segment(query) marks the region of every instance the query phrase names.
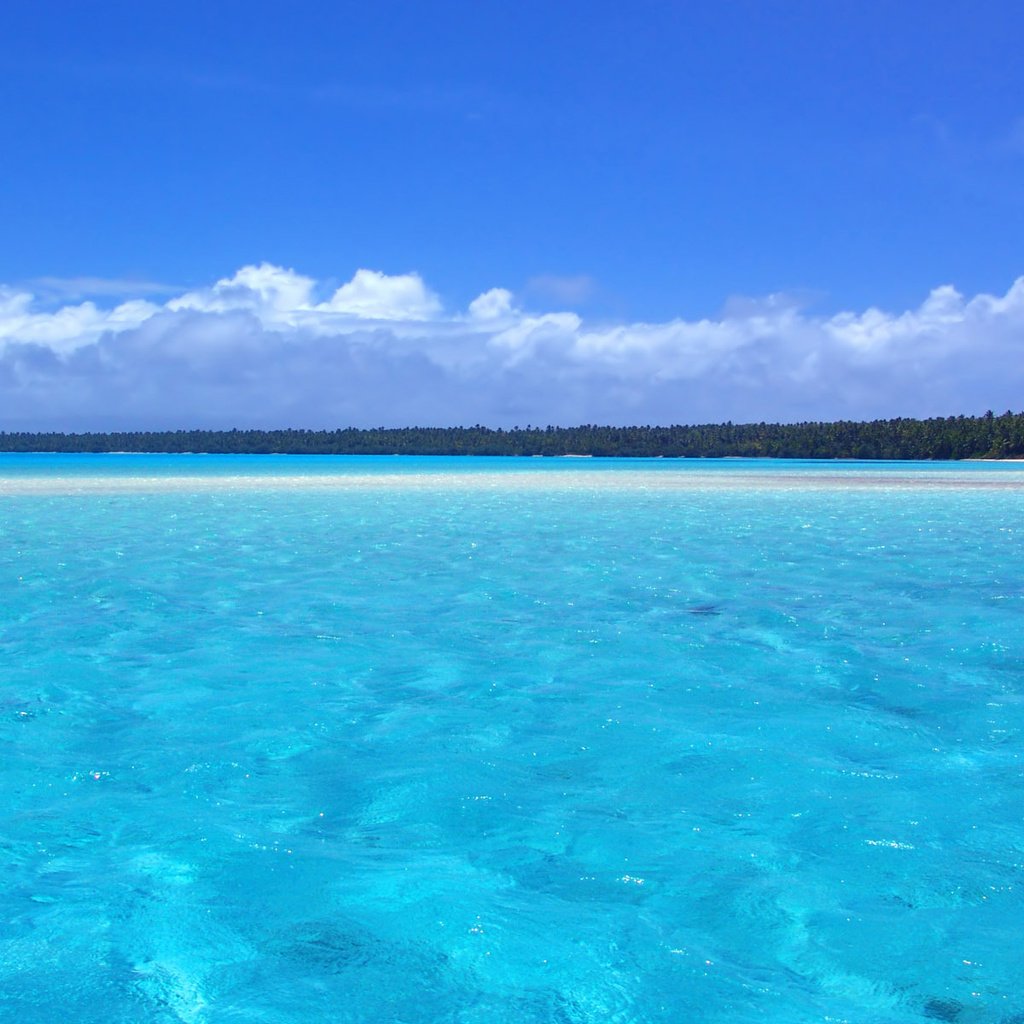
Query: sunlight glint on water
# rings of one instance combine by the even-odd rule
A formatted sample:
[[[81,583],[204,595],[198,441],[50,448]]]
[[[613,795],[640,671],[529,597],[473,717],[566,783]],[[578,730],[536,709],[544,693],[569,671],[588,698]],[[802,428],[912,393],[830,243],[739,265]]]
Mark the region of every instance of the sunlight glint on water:
[[[21,1022],[450,1022],[1023,1021],[1020,940],[1024,862],[1024,627],[1023,493],[1018,472],[905,468],[898,482],[844,487],[841,469],[778,469],[797,478],[773,487],[771,468],[705,466],[701,483],[686,466],[583,472],[490,463],[476,483],[391,461],[386,480],[338,487],[303,486],[278,459],[270,483],[75,491],[41,470],[7,474],[0,504],[0,660],[4,749],[0,1017]],[[163,475],[208,473],[186,457]]]

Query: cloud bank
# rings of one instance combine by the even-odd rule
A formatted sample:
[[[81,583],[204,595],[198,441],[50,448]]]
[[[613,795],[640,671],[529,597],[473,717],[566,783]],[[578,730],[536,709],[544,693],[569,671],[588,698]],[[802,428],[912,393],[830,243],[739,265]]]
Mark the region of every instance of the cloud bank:
[[[333,293],[293,270],[267,264],[247,266],[213,284],[155,302],[155,288],[116,304],[87,301],[53,307],[24,289],[0,286],[0,430],[99,430],[250,426],[547,425],[776,421],[942,415],[1022,408],[1024,392],[1024,276],[1003,294],[966,297],[948,285],[935,288],[916,309],[895,313],[874,309],[814,317],[786,296],[731,301],[716,319],[592,324],[574,313],[523,309],[512,292],[498,286],[482,292],[464,311],[450,311],[417,273],[390,275],[362,268]]]

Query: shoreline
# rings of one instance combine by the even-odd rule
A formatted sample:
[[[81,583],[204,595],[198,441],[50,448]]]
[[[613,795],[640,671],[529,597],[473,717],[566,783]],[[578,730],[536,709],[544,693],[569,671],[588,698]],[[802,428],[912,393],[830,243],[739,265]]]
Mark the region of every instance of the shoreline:
[[[725,462],[732,461],[839,464],[858,463],[881,465],[912,462],[925,466],[970,463],[985,464],[1024,463],[1024,455],[997,458],[969,457],[952,459],[878,458],[860,458],[848,456],[833,456],[723,455],[719,456],[687,455],[595,455],[591,453],[536,454],[455,452],[451,453],[415,453],[397,452],[377,453],[355,452],[305,452],[279,451],[225,452],[201,450],[170,451],[158,450],[72,451],[58,449],[36,450],[0,449],[0,457],[64,456],[69,457],[144,457],[173,456],[231,458],[310,458],[319,459],[342,458],[388,459],[392,458],[455,459],[542,459],[550,461],[587,459],[633,461]]]
[[[88,476],[0,476],[0,498],[26,496],[80,496],[138,494],[323,491],[328,492],[404,491],[489,492],[531,491],[573,493],[682,493],[706,491],[878,491],[887,490],[1024,492],[1024,465],[1020,473],[980,476],[975,472],[959,474],[954,471],[878,471],[860,470],[845,472],[785,470],[728,472],[696,470],[678,473],[625,469],[612,472],[590,469],[561,472],[524,470],[512,473],[485,471],[466,472],[297,474],[234,474],[143,476],[92,475]]]

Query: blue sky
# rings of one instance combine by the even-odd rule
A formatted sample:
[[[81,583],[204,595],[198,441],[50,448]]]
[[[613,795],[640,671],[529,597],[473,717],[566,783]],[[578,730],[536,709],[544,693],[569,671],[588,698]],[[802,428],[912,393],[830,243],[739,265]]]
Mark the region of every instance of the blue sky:
[[[5,115],[0,221],[0,383],[7,411],[0,428],[212,424],[210,388],[234,423],[303,417],[311,425],[424,421],[630,422],[942,414],[1020,405],[1020,374],[984,363],[1024,363],[1023,322],[1014,283],[1024,271],[1024,64],[1018,56],[1024,13],[1017,3],[756,2],[590,3],[165,4],[21,4],[0,14],[0,87]],[[313,316],[364,269],[381,292],[368,306],[345,297]],[[503,292],[485,331],[469,304],[492,288]],[[422,374],[435,374],[440,405],[414,393]],[[928,307],[930,293],[952,285],[960,304]],[[324,393],[316,363],[338,376],[334,392]]]

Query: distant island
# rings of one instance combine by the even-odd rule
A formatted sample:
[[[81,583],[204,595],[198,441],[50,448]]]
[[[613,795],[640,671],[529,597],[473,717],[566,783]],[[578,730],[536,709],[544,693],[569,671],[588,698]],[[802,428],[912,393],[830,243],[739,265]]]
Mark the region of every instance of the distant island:
[[[575,456],[697,458],[748,457],[891,460],[943,460],[1024,458],[1024,413],[1009,413],[924,419],[901,418],[866,422],[843,421],[784,424],[765,423],[619,427],[594,425],[495,429],[482,426],[433,428],[427,427],[319,430],[289,429],[262,430],[250,429],[110,432],[106,433],[0,432],[0,452],[280,454],[546,456]]]

